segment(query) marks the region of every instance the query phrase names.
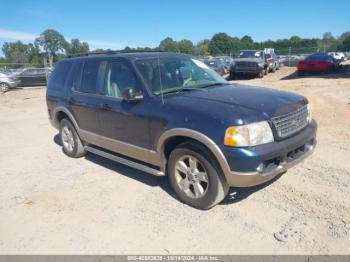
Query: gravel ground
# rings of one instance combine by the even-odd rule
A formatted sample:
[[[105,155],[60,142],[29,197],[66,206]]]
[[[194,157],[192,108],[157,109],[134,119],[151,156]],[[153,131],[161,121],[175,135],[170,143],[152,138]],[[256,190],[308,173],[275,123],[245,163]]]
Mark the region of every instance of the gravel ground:
[[[261,79],[239,79],[232,82],[264,86],[297,92],[308,97],[312,106],[313,114],[319,125],[318,145],[314,154],[304,162],[268,185],[244,189],[231,189],[229,196],[223,203],[208,211],[200,211],[189,207],[176,200],[170,191],[166,177],[155,177],[92,155],[79,159],[68,158],[62,152],[56,130],[48,123],[45,101],[45,89],[26,89],[0,94],[0,143],[2,147],[0,154],[0,254],[194,254],[350,254],[350,68],[350,63],[337,74],[297,78],[293,68],[284,68]]]

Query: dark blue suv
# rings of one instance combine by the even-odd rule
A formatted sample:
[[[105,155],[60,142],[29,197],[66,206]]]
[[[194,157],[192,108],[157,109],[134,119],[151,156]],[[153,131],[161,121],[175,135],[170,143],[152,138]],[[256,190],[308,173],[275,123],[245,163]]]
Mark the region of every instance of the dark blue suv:
[[[202,62],[187,55],[168,53],[116,53],[89,54],[66,58],[57,64],[49,82],[47,93],[47,104],[50,121],[59,131],[64,153],[71,157],[81,157],[88,151],[154,175],[167,175],[174,191],[180,200],[196,208],[205,209],[211,208],[225,198],[230,186],[239,187],[248,187],[263,183],[281,174],[310,155],[316,144],[316,123],[312,120],[307,98],[299,95],[265,88],[230,84]]]

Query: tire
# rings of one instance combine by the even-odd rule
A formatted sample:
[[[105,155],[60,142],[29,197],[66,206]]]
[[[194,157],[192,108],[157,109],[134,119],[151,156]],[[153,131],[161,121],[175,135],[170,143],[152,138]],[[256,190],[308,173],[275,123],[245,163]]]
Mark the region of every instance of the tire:
[[[263,78],[265,74],[265,71],[264,73],[265,70],[263,70],[259,72],[258,75],[259,78]]]
[[[72,123],[66,118],[65,118],[61,120],[60,125],[59,133],[63,149],[63,152],[70,157],[74,158],[78,158],[83,156],[87,153],[85,152],[83,144],[76,131]]]
[[[7,92],[9,90],[10,86],[6,83],[0,83],[0,92]]]
[[[190,142],[179,145],[171,152],[168,163],[168,175],[170,184],[178,199],[188,205],[198,209],[206,210],[212,208],[223,200],[228,193],[229,187],[215,159],[207,148],[197,143]],[[195,172],[191,172],[191,168],[195,170]],[[191,160],[192,166],[190,163]]]
[[[276,70],[276,66],[274,65],[271,70],[271,71],[273,74]]]
[[[267,75],[269,71],[268,67],[266,67],[263,71],[265,76],[266,75]]]

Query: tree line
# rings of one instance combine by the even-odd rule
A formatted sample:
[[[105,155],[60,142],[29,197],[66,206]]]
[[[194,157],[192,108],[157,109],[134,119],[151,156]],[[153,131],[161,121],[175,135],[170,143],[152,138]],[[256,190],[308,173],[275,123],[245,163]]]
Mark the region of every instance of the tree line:
[[[178,52],[199,56],[218,55],[228,55],[233,56],[238,54],[239,50],[246,49],[252,49],[275,48],[278,54],[305,53],[335,51],[350,51],[350,32],[345,32],[338,37],[334,37],[331,32],[325,32],[321,38],[302,38],[298,36],[293,36],[288,39],[269,40],[261,42],[254,41],[248,34],[241,38],[237,37],[233,37],[225,33],[217,33],[210,39],[204,39],[195,44],[191,41],[187,39],[176,41],[169,37],[161,41],[158,46],[154,48],[148,47],[136,47],[138,48],[125,47],[123,51],[155,51]],[[12,67],[16,67],[16,64],[23,64],[42,65],[47,63],[51,66],[57,61],[69,54],[85,53],[90,51],[89,44],[76,38],[67,41],[62,34],[52,29],[48,29],[41,33],[39,37],[35,39],[34,43],[25,44],[20,41],[14,42],[5,42],[2,47],[4,58],[0,58],[0,64],[7,64]],[[108,51],[110,50],[96,49],[95,52]]]
[[[2,51],[5,57],[0,59],[0,64],[6,64],[10,67],[17,67],[22,65],[20,64],[42,65],[46,63],[52,67],[53,63],[58,61],[63,58],[68,54],[85,53],[91,51],[87,42],[82,42],[76,38],[71,39],[67,41],[62,34],[52,29],[48,29],[41,33],[39,37],[35,39],[33,43],[26,44],[20,41],[3,43],[2,47]]]

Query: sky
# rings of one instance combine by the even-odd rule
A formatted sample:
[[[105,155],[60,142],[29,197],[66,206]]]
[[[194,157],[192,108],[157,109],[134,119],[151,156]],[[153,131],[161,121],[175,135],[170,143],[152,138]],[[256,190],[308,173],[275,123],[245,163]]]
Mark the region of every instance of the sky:
[[[298,35],[306,38],[321,37],[324,32],[332,32],[334,36],[338,36],[345,31],[350,31],[350,0],[266,0],[262,1],[254,0],[130,0],[93,0],[89,1],[69,0],[52,1],[48,0],[27,1],[23,0],[1,0],[0,31],[0,46],[3,42],[20,40],[26,43],[31,42],[46,29],[55,29],[64,35],[66,39],[75,38],[88,42],[91,49],[101,48],[120,49],[126,46],[134,47],[143,46],[153,47],[158,46],[159,42],[166,37],[171,37],[175,40],[188,39],[196,43],[203,39],[210,39],[215,33],[224,32],[232,36],[239,36],[250,35],[255,41],[274,40],[284,38],[288,38],[293,35]]]

